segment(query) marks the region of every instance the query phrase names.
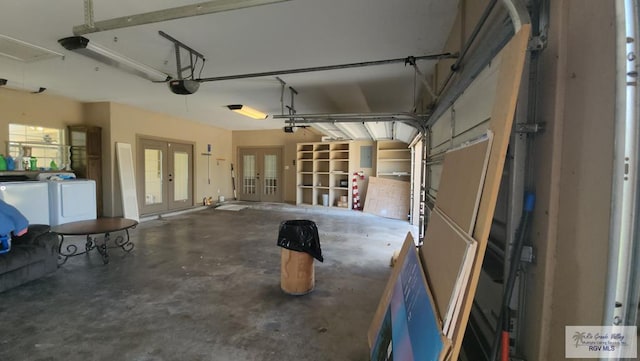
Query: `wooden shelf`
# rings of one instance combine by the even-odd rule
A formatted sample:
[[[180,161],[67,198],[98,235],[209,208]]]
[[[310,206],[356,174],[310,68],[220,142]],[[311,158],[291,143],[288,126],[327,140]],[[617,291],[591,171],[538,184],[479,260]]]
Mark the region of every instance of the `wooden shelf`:
[[[411,176],[411,151],[408,147],[408,144],[397,141],[378,141],[377,144],[376,171],[376,175],[379,177],[392,178],[407,177]]]
[[[323,196],[329,195],[329,207],[345,209],[351,209],[351,191],[350,187],[331,186],[346,181],[351,172],[350,149],[350,142],[317,142],[315,143],[299,143],[297,157],[299,161],[297,176],[297,204],[302,205],[323,206]],[[348,201],[348,206],[337,207],[340,200],[344,200],[345,195]]]

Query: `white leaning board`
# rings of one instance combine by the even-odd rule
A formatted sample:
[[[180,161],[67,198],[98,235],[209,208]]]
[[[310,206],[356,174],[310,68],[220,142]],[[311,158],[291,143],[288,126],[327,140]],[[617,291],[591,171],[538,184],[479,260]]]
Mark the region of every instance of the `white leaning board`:
[[[139,213],[135,182],[135,176],[134,171],[131,145],[127,143],[116,143],[116,154],[118,165],[120,185],[121,185],[121,190],[123,213],[123,217],[139,221]]]

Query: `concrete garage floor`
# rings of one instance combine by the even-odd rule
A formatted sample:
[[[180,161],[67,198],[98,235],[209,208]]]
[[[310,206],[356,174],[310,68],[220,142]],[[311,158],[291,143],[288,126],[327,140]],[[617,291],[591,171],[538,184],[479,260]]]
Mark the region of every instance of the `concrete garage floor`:
[[[416,232],[407,222],[385,219],[357,212],[314,210],[302,208],[257,204],[238,212],[209,209],[143,223],[131,232],[135,248],[129,255],[118,249],[110,249],[110,264],[103,265],[97,252],[69,259],[55,274],[0,294],[0,360],[214,360],[218,361],[251,360],[271,361],[292,360],[368,360],[366,332],[390,272],[389,261],[394,249],[399,249],[407,231]],[[276,246],[279,222],[290,219],[311,219],[318,225],[325,263],[315,263],[316,289],[311,294],[297,297],[283,294],[280,289],[280,248]]]

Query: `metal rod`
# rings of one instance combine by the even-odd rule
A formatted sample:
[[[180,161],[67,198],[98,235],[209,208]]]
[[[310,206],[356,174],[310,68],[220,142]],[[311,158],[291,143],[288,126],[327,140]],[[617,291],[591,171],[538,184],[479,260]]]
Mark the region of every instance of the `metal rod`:
[[[322,118],[339,119],[361,119],[364,121],[371,119],[375,119],[372,121],[378,121],[380,118],[393,119],[403,118],[417,120],[422,120],[428,116],[428,114],[405,113],[401,112],[397,113],[350,113],[334,114],[328,113],[306,114],[296,114],[295,118],[318,119]],[[273,118],[276,119],[290,118],[289,116],[283,115],[274,115]]]
[[[180,46],[176,43],[174,43],[174,48],[176,60],[177,74],[178,79],[182,79],[183,78],[182,73],[181,61],[180,52]]]
[[[616,15],[616,98],[614,156],[612,190],[607,286],[603,319],[603,325],[636,325],[638,284],[638,251],[639,243],[638,220],[635,214],[638,209],[638,167],[639,135],[640,131],[638,123],[639,105],[637,87],[638,48],[636,44],[640,39],[638,20],[638,4],[632,0],[617,0],[615,4]],[[629,281],[636,281],[635,285]]]
[[[281,94],[280,98],[281,108],[281,115],[284,115],[284,107],[285,109],[284,102],[284,95],[286,83],[279,77],[274,77],[280,82],[281,86]]]
[[[254,73],[204,78],[196,79],[197,81],[204,82],[223,81],[228,80],[252,78],[302,73],[344,69],[388,64],[399,63],[405,63],[408,58],[395,58],[397,59],[392,59],[373,61],[334,65],[303,68]],[[440,53],[437,54],[414,57],[415,60],[435,60],[456,58],[457,55],[450,53]]]
[[[158,31],[158,34],[168,40],[188,51],[193,54],[203,59],[205,59],[204,55],[188,46],[182,42],[176,39],[162,31]]]
[[[297,92],[294,88],[290,87],[289,86],[290,92],[291,104],[290,102],[291,109],[290,113],[293,114],[295,114],[296,113],[295,106],[294,102],[295,96],[297,93]]]
[[[291,0],[214,0],[200,3],[138,14],[121,17],[95,22],[93,28],[85,24],[72,27],[74,35],[80,35],[141,25],[184,18],[246,8],[289,1]]]
[[[416,128],[416,129],[421,130],[421,125],[418,121],[409,119],[387,119],[389,118],[381,119],[342,119],[338,120],[326,119],[307,119],[303,118],[299,119],[293,115],[294,121],[297,124],[322,124],[353,123],[373,122],[386,121],[396,121],[401,122]],[[285,116],[286,120],[290,118]]]

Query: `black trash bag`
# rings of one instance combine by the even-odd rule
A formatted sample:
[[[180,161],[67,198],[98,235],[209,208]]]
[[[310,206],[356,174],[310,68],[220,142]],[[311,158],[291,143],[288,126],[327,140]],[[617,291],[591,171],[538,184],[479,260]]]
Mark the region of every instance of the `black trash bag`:
[[[278,240],[277,244],[281,247],[295,251],[306,252],[321,262],[323,262],[323,258],[320,245],[318,232],[316,224],[312,221],[308,220],[289,220],[281,222],[279,230]]]

